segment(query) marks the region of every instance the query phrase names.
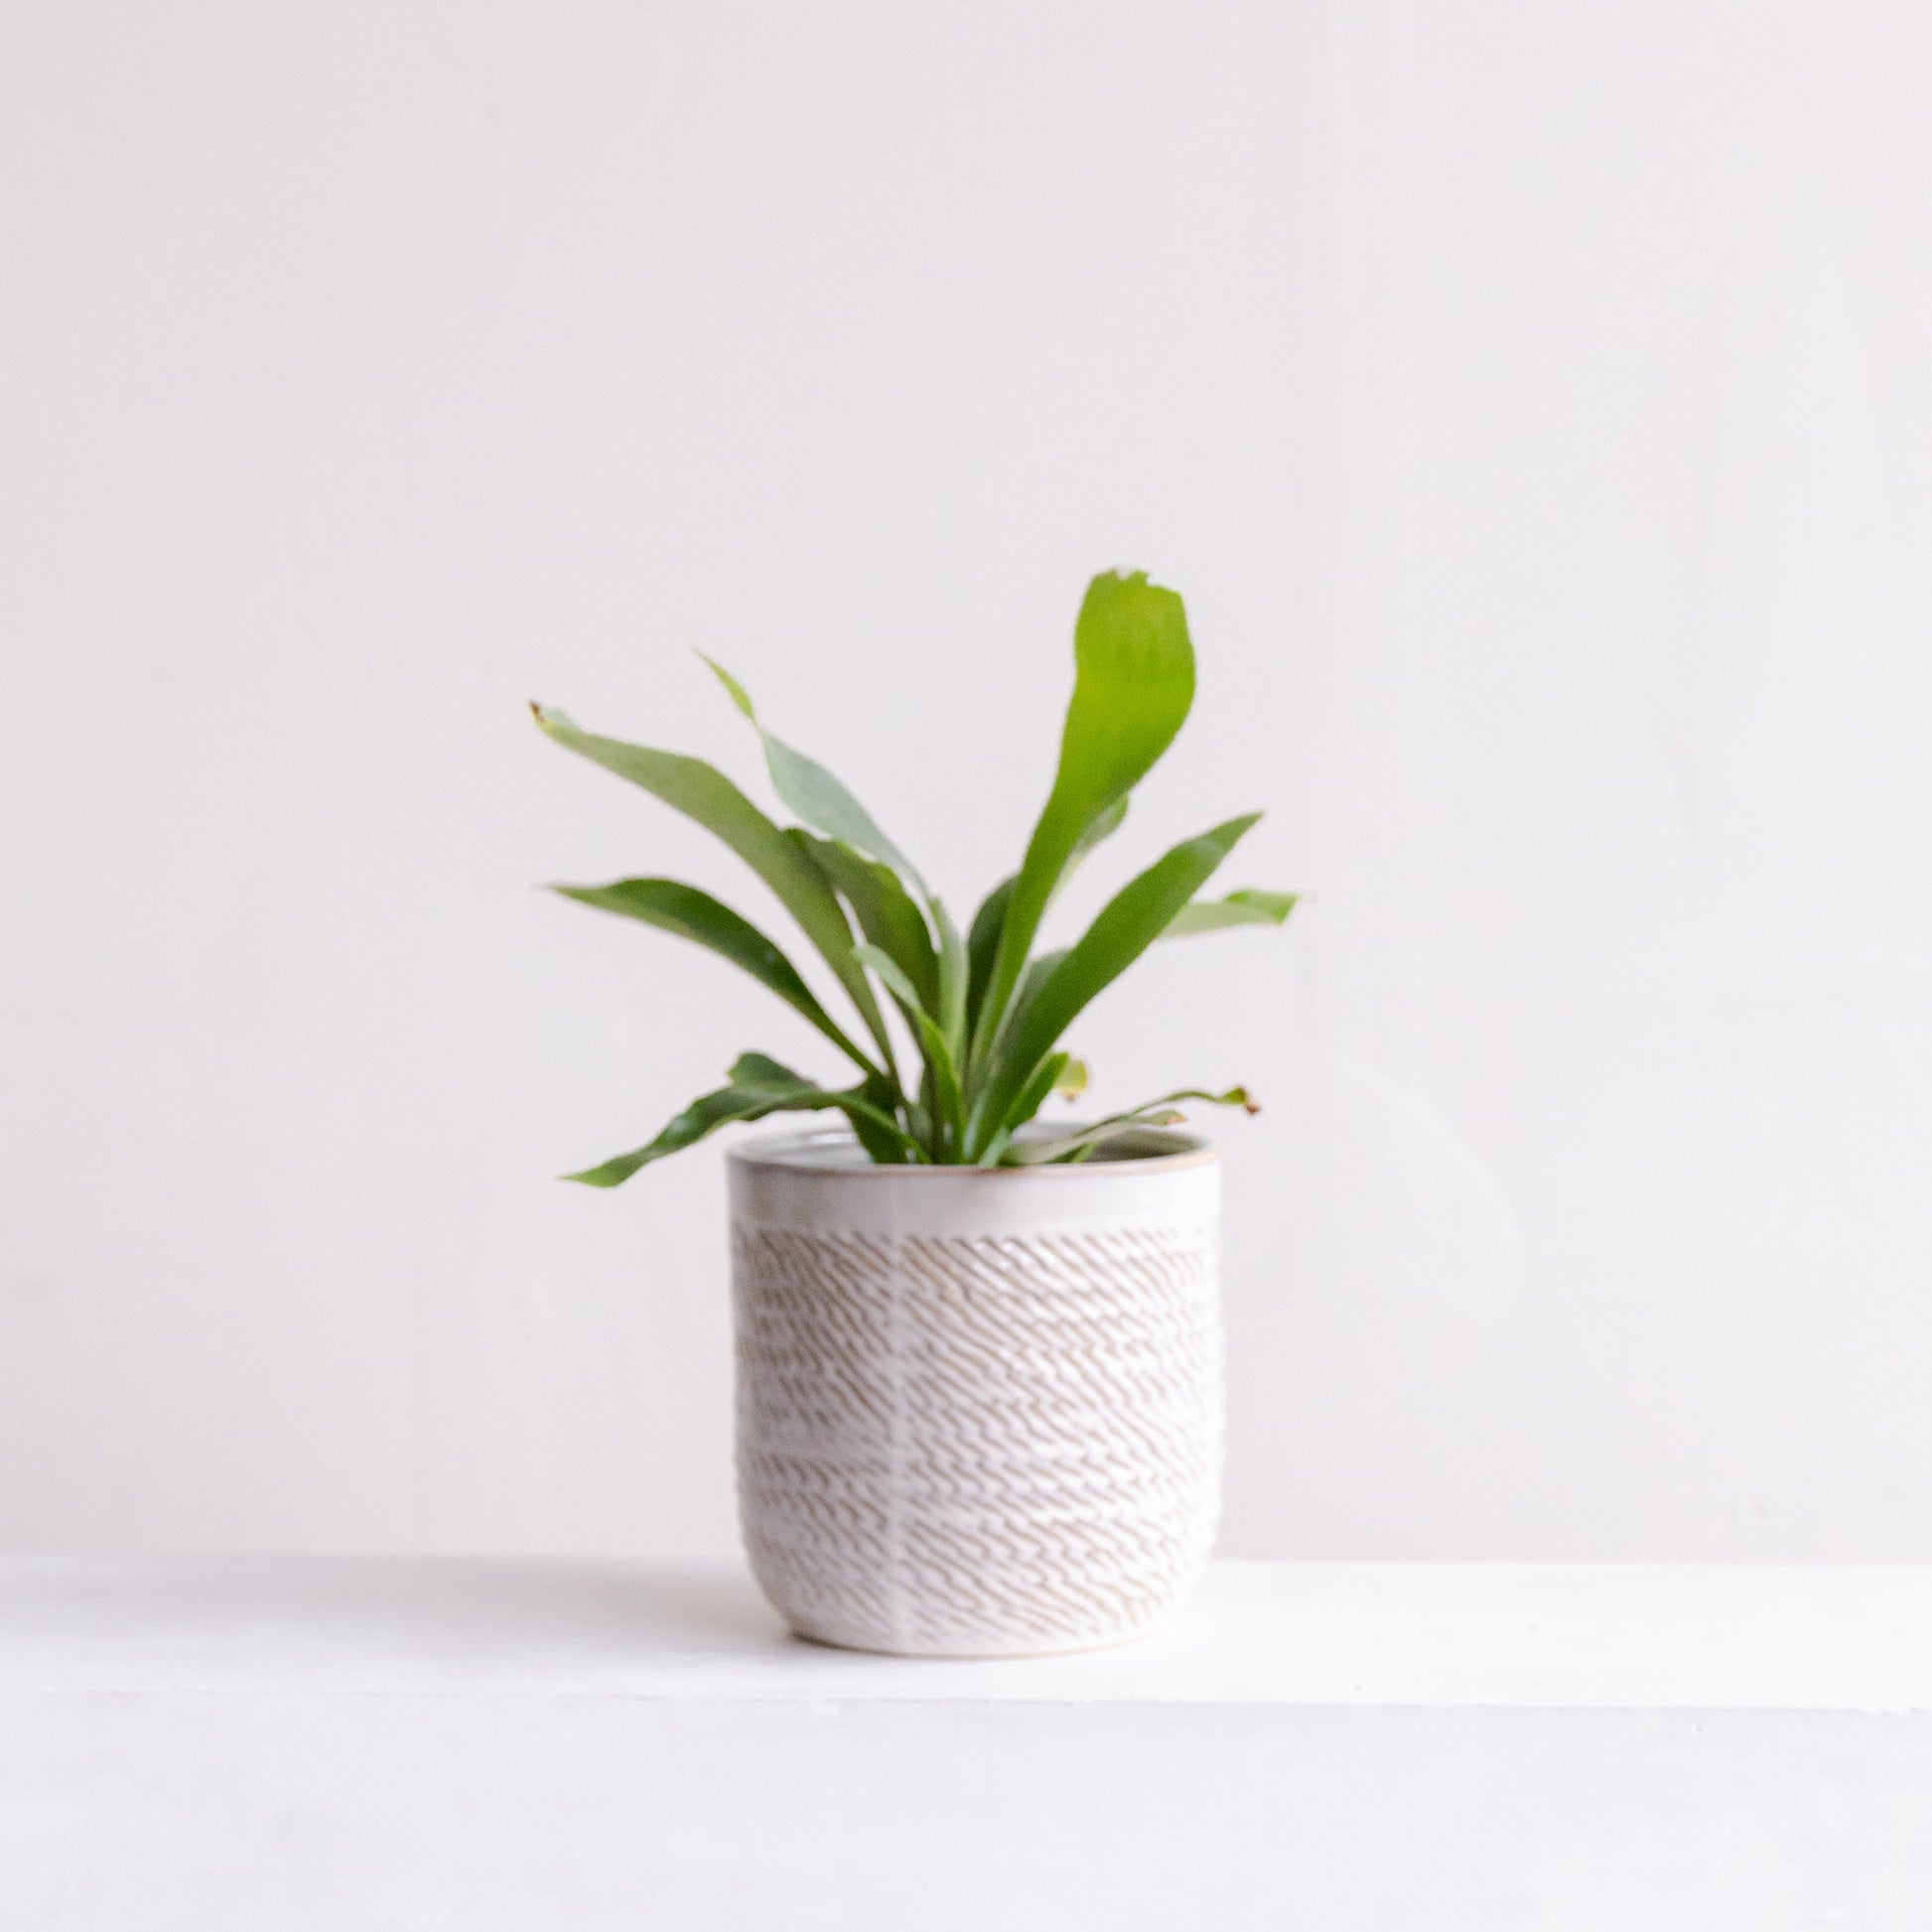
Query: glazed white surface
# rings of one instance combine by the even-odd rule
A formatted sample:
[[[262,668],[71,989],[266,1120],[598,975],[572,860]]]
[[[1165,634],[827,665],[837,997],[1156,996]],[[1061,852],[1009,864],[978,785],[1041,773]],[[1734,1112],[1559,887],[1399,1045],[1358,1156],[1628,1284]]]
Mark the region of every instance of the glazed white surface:
[[[800,1151],[792,1137],[780,1134],[746,1141],[728,1160],[731,1214],[735,1225],[872,1234],[890,1240],[905,1235],[952,1237],[1102,1231],[1140,1222],[1173,1228],[1209,1229],[1218,1221],[1221,1175],[1219,1157],[1211,1147],[1173,1159],[1004,1170],[846,1167],[772,1158],[770,1150]]]

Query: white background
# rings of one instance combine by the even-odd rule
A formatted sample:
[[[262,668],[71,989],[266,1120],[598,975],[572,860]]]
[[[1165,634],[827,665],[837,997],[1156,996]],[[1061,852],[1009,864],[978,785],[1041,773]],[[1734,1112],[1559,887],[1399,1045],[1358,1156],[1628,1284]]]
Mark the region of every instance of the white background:
[[[1048,781],[1080,587],[1098,567],[1141,564],[1187,595],[1203,670],[1195,718],[1087,886],[1239,809],[1270,811],[1226,878],[1311,892],[1291,929],[1167,947],[1079,1026],[1107,1100],[1242,1077],[1270,1106],[1225,1134],[1234,1419],[1227,1554],[1302,1557],[1932,1558],[1932,28],[1917,5],[1707,0],[1310,4],[13,4],[0,22],[0,636],[8,717],[0,773],[0,1542],[45,1545],[723,1551],[732,1543],[720,1153],[708,1147],[600,1197],[549,1176],[639,1142],[748,1045],[814,1063],[810,1035],[755,988],[664,938],[536,895],[536,881],[681,872],[775,919],[739,865],[665,810],[541,742],[523,700],[757,773],[751,741],[689,651],[713,651],[966,902],[1012,864]]]

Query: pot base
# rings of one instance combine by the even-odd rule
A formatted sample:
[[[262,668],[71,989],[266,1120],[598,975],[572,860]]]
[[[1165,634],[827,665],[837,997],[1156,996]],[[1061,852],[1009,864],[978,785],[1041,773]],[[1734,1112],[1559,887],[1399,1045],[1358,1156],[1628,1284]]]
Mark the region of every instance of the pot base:
[[[1040,1649],[966,1651],[890,1649],[884,1646],[822,1638],[791,1625],[788,1633],[794,1638],[818,1648],[834,1649],[852,1654],[925,1661],[964,1663],[1042,1660],[1051,1658],[1098,1654],[1132,1647],[1159,1634],[1160,1626],[1128,1634]]]

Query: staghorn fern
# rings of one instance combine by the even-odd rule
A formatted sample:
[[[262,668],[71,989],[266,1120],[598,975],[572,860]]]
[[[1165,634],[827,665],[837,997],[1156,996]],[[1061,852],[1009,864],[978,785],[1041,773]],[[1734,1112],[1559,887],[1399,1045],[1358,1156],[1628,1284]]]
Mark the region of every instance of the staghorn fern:
[[[993,1167],[1037,1165],[1129,1151],[1143,1129],[1178,1122],[1177,1103],[1192,1100],[1257,1109],[1245,1090],[1179,1090],[1127,1112],[1051,1135],[1019,1136],[1053,1092],[1071,1099],[1086,1087],[1087,1069],[1058,1043],[1085,1007],[1156,940],[1245,925],[1281,925],[1297,897],[1249,888],[1209,901],[1193,897],[1261,814],[1238,816],[1176,846],[1120,890],[1069,949],[1034,952],[1046,907],[1085,855],[1120,826],[1133,788],[1172,744],[1193,701],[1194,661],[1180,597],[1137,574],[1102,574],[1089,585],[1075,627],[1076,676],[1054,784],[1018,872],[990,893],[963,935],[918,871],[833,773],[765,731],[746,690],[719,664],[710,667],[760,738],[773,790],[802,823],[780,828],[718,769],[698,759],[588,734],[559,712],[532,705],[538,725],[557,743],[642,787],[715,833],[763,879],[822,957],[856,1014],[856,1030],[835,1020],[782,949],[748,920],[700,889],[660,877],[555,890],[578,901],[671,931],[719,953],[787,1003],[853,1063],[860,1077],[848,1086],[825,1085],[757,1052],[740,1056],[723,1087],[699,1097],[645,1146],[567,1178],[606,1188],[730,1123],[785,1112],[840,1112],[874,1163]]]

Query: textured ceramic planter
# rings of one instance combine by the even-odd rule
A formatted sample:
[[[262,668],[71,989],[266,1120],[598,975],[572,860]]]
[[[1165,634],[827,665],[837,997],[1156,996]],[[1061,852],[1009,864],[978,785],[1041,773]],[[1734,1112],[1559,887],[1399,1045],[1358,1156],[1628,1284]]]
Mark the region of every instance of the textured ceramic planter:
[[[1011,1171],[869,1166],[844,1136],[817,1132],[750,1143],[730,1157],[738,1375],[738,1463],[742,1525],[755,1574],[770,1601],[800,1634],[837,1645],[932,1657],[1047,1653],[1123,1642],[1147,1630],[1187,1593],[1205,1562],[1218,1517],[1222,1431],[1217,1160],[1210,1147],[1176,1134],[1158,1158]]]

